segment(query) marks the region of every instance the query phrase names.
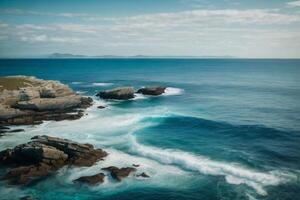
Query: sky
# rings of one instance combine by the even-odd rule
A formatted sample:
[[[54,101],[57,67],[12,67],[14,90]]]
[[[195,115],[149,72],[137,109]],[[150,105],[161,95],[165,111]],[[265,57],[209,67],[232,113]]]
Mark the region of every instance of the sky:
[[[0,0],[0,57],[34,57],[45,56],[55,53],[69,53],[93,56],[102,55],[110,55],[131,56],[135,55],[162,56],[230,56],[241,58],[300,58],[300,0],[245,0],[241,1],[233,0],[61,0],[57,1],[45,0]]]

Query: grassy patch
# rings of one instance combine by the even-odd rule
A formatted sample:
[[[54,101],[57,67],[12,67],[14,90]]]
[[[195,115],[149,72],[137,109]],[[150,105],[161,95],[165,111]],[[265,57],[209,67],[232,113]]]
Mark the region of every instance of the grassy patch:
[[[18,88],[28,86],[28,84],[33,85],[35,85],[35,83],[31,81],[26,78],[22,77],[0,77],[0,92],[4,90],[4,89],[11,90],[17,90]]]

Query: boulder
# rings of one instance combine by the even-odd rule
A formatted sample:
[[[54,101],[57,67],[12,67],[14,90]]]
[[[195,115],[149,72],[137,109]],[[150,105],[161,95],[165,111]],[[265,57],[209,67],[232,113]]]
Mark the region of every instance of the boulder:
[[[103,109],[107,107],[104,106],[97,106],[98,109]]]
[[[165,91],[166,87],[154,86],[156,87],[145,87],[138,90],[137,93],[140,93],[146,95],[153,95],[155,96],[163,94]]]
[[[99,92],[96,96],[97,96],[104,99],[111,99],[122,100],[126,100],[134,98],[134,89],[131,87],[119,87],[121,88],[116,88],[111,90],[107,90]]]
[[[136,169],[131,167],[120,168],[113,166],[109,166],[111,167],[102,168],[102,170],[104,170],[109,171],[112,177],[113,178],[118,181],[122,181],[122,179],[128,176],[129,176],[130,173],[136,171]]]
[[[47,136],[36,136],[28,143],[19,145],[12,149],[7,149],[0,152],[0,166],[5,166],[12,167],[6,175],[2,179],[7,181],[12,184],[27,184],[34,180],[48,175],[52,172],[57,170],[66,165],[85,166],[90,166],[107,156],[107,153],[101,149],[94,149],[93,145],[89,144],[82,144],[69,140]]]
[[[77,179],[72,182],[76,182],[83,183],[90,185],[95,185],[99,183],[103,183],[104,181],[104,177],[106,176],[102,173],[98,173],[98,174],[90,176],[84,176]]]

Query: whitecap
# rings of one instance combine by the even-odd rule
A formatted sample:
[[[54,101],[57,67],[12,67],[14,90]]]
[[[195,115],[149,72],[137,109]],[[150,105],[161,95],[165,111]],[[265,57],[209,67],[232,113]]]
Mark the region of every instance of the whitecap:
[[[139,93],[135,93],[134,96],[135,97],[131,100],[136,100],[145,99],[148,97],[144,95]]]
[[[82,82],[78,82],[74,81],[76,82],[71,82],[71,84],[77,85],[82,84]]]
[[[76,91],[77,94],[83,94],[87,93],[87,91]]]
[[[180,95],[184,93],[184,89],[171,87],[167,87],[165,90],[165,93],[162,94],[166,96],[176,95]]]
[[[262,172],[256,171],[234,163],[230,163],[215,161],[205,157],[177,150],[169,149],[163,149],[155,147],[151,147],[139,144],[136,140],[134,136],[131,136],[131,151],[139,155],[147,157],[155,160],[162,163],[176,165],[181,167],[184,169],[192,171],[196,171],[202,174],[221,176],[225,176],[226,182],[230,184],[245,184],[254,189],[258,194],[263,195],[267,195],[267,193],[264,189],[264,186],[275,186],[286,182],[296,178],[295,175],[289,174],[282,172],[273,171],[269,172]]]
[[[99,82],[95,82],[91,84],[94,86],[103,86],[101,87],[109,86],[113,85],[113,83]]]

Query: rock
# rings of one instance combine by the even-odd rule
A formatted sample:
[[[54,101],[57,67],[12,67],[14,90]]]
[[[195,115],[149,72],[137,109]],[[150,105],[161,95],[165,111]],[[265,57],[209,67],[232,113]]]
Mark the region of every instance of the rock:
[[[137,175],[137,177],[149,178],[151,176],[147,175],[144,171],[143,173]]]
[[[101,149],[94,149],[93,145],[89,144],[82,144],[69,140],[47,136],[36,136],[28,143],[19,145],[12,149],[8,149],[0,152],[0,166],[5,166],[12,167],[6,175],[2,179],[7,181],[12,184],[27,184],[34,180],[48,175],[52,172],[57,170],[66,165],[85,166],[90,166],[107,156],[107,153]]]
[[[112,177],[116,180],[119,181],[120,181],[124,178],[128,176],[129,176],[130,173],[136,171],[136,169],[131,167],[120,168],[120,169],[114,166],[109,166],[111,167],[102,168],[102,170],[105,170],[110,172]]]
[[[141,93],[145,95],[160,95],[164,93],[166,88],[167,87],[163,87],[157,86],[155,87],[145,87],[138,90],[137,93]]]
[[[93,99],[90,97],[81,97],[80,101],[81,101],[80,107],[83,108],[87,108],[91,106],[93,102]]]
[[[85,184],[94,185],[99,183],[103,183],[104,181],[104,177],[106,176],[102,173],[100,173],[95,175],[89,176],[84,176],[77,179],[72,182],[74,182],[87,183]]]
[[[71,108],[78,107],[81,103],[81,97],[77,95],[72,95],[67,97],[47,98],[45,99],[41,98],[35,99],[28,101],[20,101],[13,107],[23,110],[43,111],[63,110],[65,110]]]
[[[26,112],[24,111],[20,111],[22,110],[12,108],[6,105],[1,105],[0,103],[0,123],[3,120],[9,119],[11,118],[18,117],[26,115]]]
[[[22,132],[26,131],[23,129],[14,129],[6,132],[10,133]]]
[[[84,115],[77,109],[85,109],[92,105],[93,100],[89,97],[83,97],[77,94],[67,86],[57,81],[43,80],[32,77],[20,76],[11,76],[7,77],[0,77],[0,82],[5,85],[0,90],[0,125],[18,125],[39,124],[46,120],[54,120],[58,121],[67,119],[72,120],[78,119]]]
[[[132,164],[133,167],[139,167],[141,165],[137,164]]]
[[[98,109],[103,109],[107,107],[104,106],[97,106]]]
[[[111,90],[107,90],[99,92],[96,96],[97,96],[104,99],[111,99],[122,100],[126,100],[134,98],[134,89],[131,87],[119,87],[121,88],[116,88]]]

